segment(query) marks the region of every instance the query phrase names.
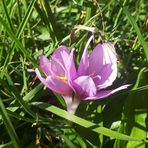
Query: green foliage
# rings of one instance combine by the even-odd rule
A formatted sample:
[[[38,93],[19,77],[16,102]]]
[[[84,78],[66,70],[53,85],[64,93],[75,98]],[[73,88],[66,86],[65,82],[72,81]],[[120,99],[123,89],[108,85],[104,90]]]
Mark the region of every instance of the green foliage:
[[[147,99],[148,91],[146,90],[142,90],[144,91],[138,91],[133,93],[131,92],[127,98],[125,104],[123,111],[123,115],[120,129],[119,130],[120,132],[139,138],[146,138],[147,136],[147,122],[148,104]],[[137,81],[133,88],[133,90],[139,87],[147,84],[147,77],[148,73],[146,69],[141,69],[141,70],[138,76]],[[116,140],[115,147],[121,147],[121,145],[124,147],[130,148],[133,147],[145,147],[145,145],[144,141],[138,143],[136,142],[128,142]],[[139,100],[140,98],[140,102]]]
[[[21,147],[25,147],[29,148],[36,147],[71,147],[69,148],[81,147],[85,148],[89,147],[93,147],[135,148],[143,148],[148,146],[147,136],[148,126],[148,103],[147,99],[148,93],[148,71],[147,67],[148,57],[148,21],[147,14],[148,6],[145,0],[139,0],[135,1],[131,0],[109,0],[92,1],[76,0],[70,1],[54,0],[50,1],[46,0],[10,0],[1,0],[0,3],[0,133],[0,147],[4,148]],[[129,89],[102,100],[81,102],[77,110],[76,115],[72,115],[67,112],[65,103],[61,96],[55,94],[43,86],[36,77],[34,70],[38,65],[40,54],[50,56],[59,45],[64,44],[77,49],[78,58],[76,62],[78,62],[84,48],[87,40],[90,35],[87,31],[77,30],[75,33],[75,39],[72,45],[69,45],[70,39],[70,33],[74,26],[80,24],[95,27],[99,30],[106,40],[114,43],[118,53],[119,61],[118,67],[119,71],[118,78],[112,87],[117,87],[123,84],[131,84]],[[96,35],[96,43],[100,42],[100,37]]]

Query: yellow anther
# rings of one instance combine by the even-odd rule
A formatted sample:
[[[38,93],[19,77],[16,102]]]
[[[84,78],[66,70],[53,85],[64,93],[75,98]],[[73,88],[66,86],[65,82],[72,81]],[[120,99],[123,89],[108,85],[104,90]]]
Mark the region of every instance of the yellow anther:
[[[61,76],[57,76],[60,80],[65,81],[67,80],[66,76],[62,77]]]

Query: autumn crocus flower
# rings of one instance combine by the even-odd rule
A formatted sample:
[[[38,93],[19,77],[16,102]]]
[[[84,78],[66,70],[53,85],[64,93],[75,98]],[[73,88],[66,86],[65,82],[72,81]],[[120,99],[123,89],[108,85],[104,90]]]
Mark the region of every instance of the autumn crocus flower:
[[[88,41],[82,55],[80,62],[78,66],[78,69],[76,69],[74,61],[74,56],[73,55],[74,49],[70,52],[68,48],[65,46],[61,46],[57,49],[55,51],[49,61],[44,55],[40,56],[40,65],[41,69],[45,75],[46,77],[47,78],[43,78],[40,73],[38,69],[35,70],[38,77],[43,84],[50,89],[55,92],[62,95],[67,105],[67,110],[72,113],[74,113],[81,100],[95,100],[104,98],[120,90],[124,89],[128,87],[128,85],[125,85],[115,89],[111,90],[106,90],[104,89],[112,85],[117,76],[117,61],[116,52],[114,47],[113,44],[109,43],[98,44],[89,55],[88,52],[88,46],[91,41],[93,37],[94,36],[91,36]]]

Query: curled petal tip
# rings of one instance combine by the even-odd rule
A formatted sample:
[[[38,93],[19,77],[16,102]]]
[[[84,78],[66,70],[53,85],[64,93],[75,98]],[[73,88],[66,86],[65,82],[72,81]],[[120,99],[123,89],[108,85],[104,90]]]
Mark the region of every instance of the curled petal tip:
[[[85,98],[84,100],[96,100],[105,98],[121,90],[128,88],[130,85],[128,84],[126,85],[124,85],[112,90],[102,90],[98,92],[96,96],[90,97],[90,96]]]

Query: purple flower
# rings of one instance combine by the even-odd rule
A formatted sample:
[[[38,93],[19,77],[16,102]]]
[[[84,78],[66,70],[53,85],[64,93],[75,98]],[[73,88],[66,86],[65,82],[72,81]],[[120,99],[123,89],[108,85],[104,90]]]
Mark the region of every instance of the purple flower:
[[[62,95],[67,105],[67,110],[72,113],[74,113],[78,105],[81,100],[92,100],[101,99],[107,97],[112,94],[120,90],[127,88],[130,85],[124,85],[118,88],[111,90],[105,90],[107,87],[112,85],[117,76],[117,61],[116,52],[114,47],[113,44],[109,43],[98,44],[93,50],[90,55],[89,53],[88,55],[88,46],[91,41],[93,37],[94,36],[91,36],[87,43],[82,55],[80,62],[77,70],[75,66],[73,52],[74,54],[74,48],[70,53],[69,50],[66,46],[60,46],[53,54],[49,61],[44,55],[40,56],[40,66],[42,70],[46,77],[47,78],[43,78],[40,73],[38,69],[35,70],[38,77],[43,84],[50,89],[55,92]],[[73,99],[72,97],[74,93],[75,94]]]

